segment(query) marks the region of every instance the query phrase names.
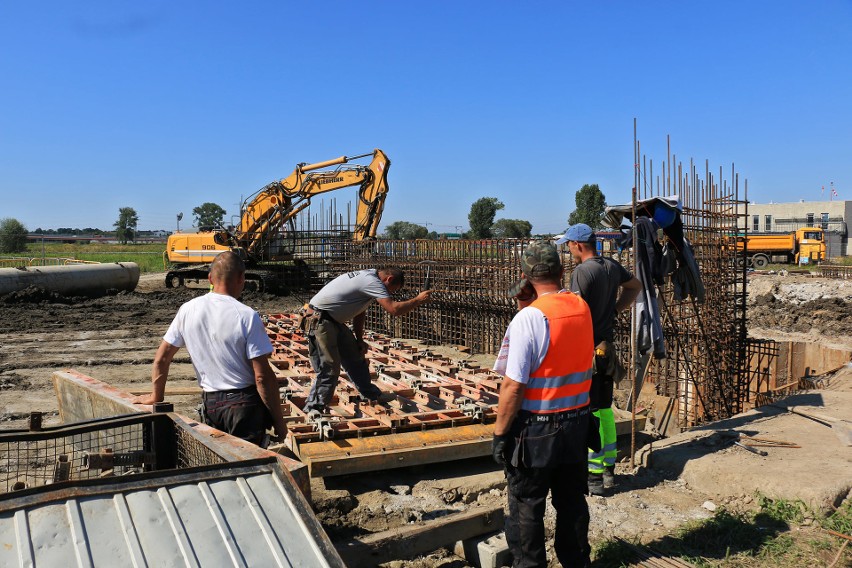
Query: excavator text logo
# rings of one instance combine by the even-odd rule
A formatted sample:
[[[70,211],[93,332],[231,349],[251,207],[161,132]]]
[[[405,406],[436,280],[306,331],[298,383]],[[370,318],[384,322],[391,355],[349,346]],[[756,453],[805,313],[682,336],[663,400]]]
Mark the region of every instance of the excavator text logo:
[[[333,183],[342,182],[344,178],[340,177],[336,177],[334,178],[320,179],[318,180],[318,184],[322,184]]]

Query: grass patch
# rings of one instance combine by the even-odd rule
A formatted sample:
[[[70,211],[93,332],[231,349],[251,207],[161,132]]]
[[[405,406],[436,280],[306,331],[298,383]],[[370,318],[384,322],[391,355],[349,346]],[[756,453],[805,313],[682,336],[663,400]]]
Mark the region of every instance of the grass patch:
[[[775,520],[780,523],[794,523],[799,524],[803,522],[807,511],[806,505],[800,501],[789,501],[782,499],[774,500],[762,495],[758,495],[758,501],[760,505],[762,513]]]
[[[644,547],[660,556],[677,558],[701,568],[754,568],[768,566],[787,568],[828,565],[836,558],[844,541],[814,526],[799,526],[814,515],[801,501],[774,500],[758,494],[759,511],[752,513],[735,513],[721,508],[711,519],[687,523],[672,535],[655,540]],[[598,544],[594,550],[595,565],[604,568],[618,568],[629,565],[638,559],[630,544],[613,540]],[[820,522],[820,526],[848,535],[852,526],[852,500],[848,499],[835,513]],[[837,566],[852,566],[852,551],[846,549],[838,561]]]
[[[3,257],[10,258],[34,259],[31,264],[39,265],[42,258],[49,259],[72,259],[105,263],[124,262],[133,262],[138,264],[142,273],[151,272],[160,272],[165,270],[163,255],[166,246],[162,244],[128,244],[124,245],[107,243],[43,243],[28,243],[26,252]]]
[[[847,497],[838,509],[831,515],[820,522],[820,527],[848,535],[852,535],[852,497]]]

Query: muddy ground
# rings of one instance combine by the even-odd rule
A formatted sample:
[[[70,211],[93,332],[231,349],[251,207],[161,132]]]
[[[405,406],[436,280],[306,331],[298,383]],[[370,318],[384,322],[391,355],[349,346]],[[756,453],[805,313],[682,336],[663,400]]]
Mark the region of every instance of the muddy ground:
[[[97,299],[62,298],[29,290],[0,300],[0,429],[24,429],[30,411],[44,411],[46,425],[59,423],[50,377],[55,370],[71,368],[126,390],[143,392],[149,387],[151,359],[162,336],[180,304],[207,290],[165,290],[161,273],[144,275],[136,291]],[[404,469],[384,473],[314,481],[313,490],[317,512],[333,541],[421,521],[475,505],[499,505],[505,503],[504,476],[489,459]],[[645,467],[630,471],[626,462],[618,465],[620,488],[611,498],[589,498],[592,517],[591,536],[593,543],[615,536],[647,542],[667,534],[690,520],[711,517],[714,505],[746,510],[757,505],[747,482],[734,485],[704,486],[700,481],[719,468],[720,461],[712,456],[704,463],[697,458],[688,467]],[[750,333],[758,337],[818,342],[837,348],[852,350],[852,282],[795,276],[751,275],[749,307]],[[305,298],[246,294],[242,300],[262,313],[287,312],[302,304]],[[196,385],[186,352],[180,351],[169,379],[172,386]],[[468,566],[464,561],[443,550],[424,559],[394,564],[398,566]],[[735,471],[754,458],[750,453],[723,450],[727,465]],[[847,457],[837,494],[841,497],[851,483]],[[797,454],[791,454],[783,466],[790,472]],[[834,382],[852,383],[848,373]],[[552,529],[553,511],[548,510],[548,526]],[[626,448],[630,440],[619,440]]]

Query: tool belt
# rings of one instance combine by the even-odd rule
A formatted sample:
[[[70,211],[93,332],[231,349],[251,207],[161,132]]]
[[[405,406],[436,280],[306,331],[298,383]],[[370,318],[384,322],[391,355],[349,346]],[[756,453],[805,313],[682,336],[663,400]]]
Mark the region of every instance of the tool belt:
[[[589,405],[579,409],[562,412],[545,414],[524,412],[520,413],[520,417],[526,424],[539,423],[546,423],[557,424],[584,416],[589,413]]]
[[[605,375],[611,378],[617,383],[621,381],[626,374],[626,371],[618,359],[615,347],[611,342],[605,340],[598,343],[595,347],[595,354],[593,366],[593,373]]]
[[[299,329],[306,333],[313,331],[316,327],[317,323],[324,318],[332,320],[326,311],[317,309],[317,308],[309,304],[304,304],[299,310],[297,314],[296,322]]]

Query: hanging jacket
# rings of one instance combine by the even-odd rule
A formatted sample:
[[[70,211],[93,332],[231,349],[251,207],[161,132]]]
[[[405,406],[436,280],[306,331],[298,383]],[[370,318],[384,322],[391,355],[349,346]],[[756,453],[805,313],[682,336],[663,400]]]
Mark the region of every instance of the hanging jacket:
[[[655,358],[660,359],[667,357],[656,291],[656,285],[663,285],[663,257],[662,250],[657,237],[658,226],[654,221],[643,215],[634,219],[634,228],[636,232],[637,248],[635,252],[637,260],[637,277],[643,285],[643,289],[636,301],[637,309],[637,320],[634,324],[637,340],[637,346],[640,353],[645,354],[652,350]]]

